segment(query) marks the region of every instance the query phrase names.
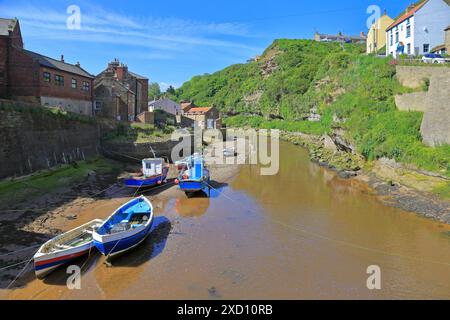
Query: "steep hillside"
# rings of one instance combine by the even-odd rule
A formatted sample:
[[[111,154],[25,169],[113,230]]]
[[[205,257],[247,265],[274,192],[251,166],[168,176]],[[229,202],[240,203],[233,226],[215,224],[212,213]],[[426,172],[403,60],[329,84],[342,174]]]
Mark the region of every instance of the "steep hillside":
[[[409,92],[413,89],[403,88],[395,78],[395,66],[390,64],[390,60],[362,54],[363,48],[356,45],[341,45],[334,43],[320,43],[308,40],[277,40],[265,51],[260,60],[246,64],[234,65],[210,75],[197,76],[177,90],[176,99],[193,99],[198,105],[216,105],[225,115],[225,123],[229,126],[248,126],[264,128],[274,128],[320,135],[326,133],[345,132],[345,138],[367,159],[371,160],[387,156],[406,163],[411,163],[421,168],[439,172],[450,176],[450,146],[446,145],[435,148],[426,147],[421,141],[420,126],[423,116],[422,112],[410,112],[398,111],[395,105],[394,96],[399,93]],[[320,121],[307,121],[312,118]]]
[[[213,104],[224,112],[231,114],[258,114],[273,118],[296,119],[309,112],[312,105],[309,93],[314,85],[313,80],[319,78],[318,73],[322,72],[321,67],[325,61],[335,61],[329,57],[354,55],[362,52],[363,48],[359,46],[345,45],[344,49],[338,44],[328,44],[315,42],[307,40],[288,40],[284,39],[275,41],[263,54],[260,60],[245,64],[234,65],[210,75],[197,76],[177,90],[176,95],[178,99],[192,99],[199,105],[209,105]]]

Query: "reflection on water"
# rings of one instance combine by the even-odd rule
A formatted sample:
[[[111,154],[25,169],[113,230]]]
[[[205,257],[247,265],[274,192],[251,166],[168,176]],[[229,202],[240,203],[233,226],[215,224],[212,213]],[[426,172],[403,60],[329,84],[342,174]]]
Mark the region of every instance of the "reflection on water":
[[[180,216],[185,217],[199,217],[205,214],[208,209],[210,205],[210,199],[207,197],[193,197],[189,198],[180,198],[176,199],[176,211]]]
[[[162,253],[171,229],[171,222],[165,217],[159,216],[154,218],[152,229],[145,241],[135,248],[115,258],[111,262],[111,266],[104,264],[105,258],[101,256],[95,268],[95,282],[105,295],[106,298],[113,298],[124,289],[138,281],[142,273],[146,269],[142,267],[145,263],[146,268],[151,268],[151,260]]]

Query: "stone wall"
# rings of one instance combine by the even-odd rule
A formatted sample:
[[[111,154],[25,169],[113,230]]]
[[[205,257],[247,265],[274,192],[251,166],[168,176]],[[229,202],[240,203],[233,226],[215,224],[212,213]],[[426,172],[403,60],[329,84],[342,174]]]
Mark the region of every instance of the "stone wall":
[[[153,112],[145,111],[141,113],[137,116],[137,121],[142,122],[140,123],[150,124],[154,124],[154,114]]]
[[[421,86],[425,83],[424,79],[430,79],[434,75],[443,73],[450,72],[450,68],[440,67],[431,67],[401,66],[396,66],[396,76],[398,80],[403,86],[413,88],[417,88]]]
[[[426,102],[428,98],[428,96],[427,92],[413,92],[413,93],[398,95],[395,96],[395,102],[398,109],[402,111],[418,111],[425,112],[426,110]]]
[[[86,115],[87,116],[93,116],[93,105],[92,101],[81,100],[77,100],[65,98],[61,98],[49,97],[41,96],[40,101],[43,106],[56,107],[69,112]]]
[[[97,149],[102,131],[101,125],[92,120],[69,119],[70,117],[59,115],[54,115],[44,108],[40,107],[31,108],[22,103],[4,101],[0,101],[0,178],[24,175],[38,170],[52,167],[59,164],[69,163],[75,160],[82,160],[93,156],[98,153]]]
[[[407,87],[416,88],[424,84],[424,79],[429,79],[429,88],[428,92],[421,92],[396,97],[396,101],[400,110],[414,110],[423,111],[424,115],[421,127],[421,132],[424,143],[430,146],[435,146],[443,144],[450,144],[450,68],[446,67],[417,67],[397,66],[397,77],[401,84]]]
[[[447,73],[443,73],[436,75],[431,78],[427,104],[428,108],[424,114],[423,120],[421,126],[421,131],[424,143],[431,146],[436,146],[442,144],[450,144],[450,68],[448,68]]]
[[[104,156],[121,161],[131,162],[140,162],[138,159],[153,157],[153,151],[156,157],[164,157],[172,161],[171,154],[174,147],[182,141],[175,141],[169,140],[167,141],[148,143],[120,143],[104,141],[101,146],[100,150]],[[180,157],[187,156],[193,153],[194,149],[194,137],[191,135],[191,151],[185,155],[180,155]]]

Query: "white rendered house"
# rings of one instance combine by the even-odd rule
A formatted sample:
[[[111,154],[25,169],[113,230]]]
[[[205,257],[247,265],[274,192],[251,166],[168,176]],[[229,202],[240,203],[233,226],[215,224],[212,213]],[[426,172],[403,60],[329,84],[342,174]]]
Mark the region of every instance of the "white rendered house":
[[[450,23],[450,0],[425,0],[414,6],[410,6],[397,20],[386,29],[386,54],[391,55],[395,57],[400,54],[415,55],[423,55],[431,52],[434,47],[444,44],[445,38],[445,34],[444,30]]]

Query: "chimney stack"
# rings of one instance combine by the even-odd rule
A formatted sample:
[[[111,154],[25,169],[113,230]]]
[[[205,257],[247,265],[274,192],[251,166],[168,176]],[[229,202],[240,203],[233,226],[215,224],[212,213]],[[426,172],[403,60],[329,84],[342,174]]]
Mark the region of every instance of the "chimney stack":
[[[77,67],[81,67],[80,62],[78,60],[76,64]]]
[[[61,55],[61,62],[65,62],[64,60],[64,56],[62,53]]]
[[[388,10],[384,9],[384,14],[382,15],[387,15],[387,11]]]
[[[361,31],[360,33],[360,37],[363,38],[365,38],[365,34],[364,31]]]

